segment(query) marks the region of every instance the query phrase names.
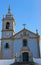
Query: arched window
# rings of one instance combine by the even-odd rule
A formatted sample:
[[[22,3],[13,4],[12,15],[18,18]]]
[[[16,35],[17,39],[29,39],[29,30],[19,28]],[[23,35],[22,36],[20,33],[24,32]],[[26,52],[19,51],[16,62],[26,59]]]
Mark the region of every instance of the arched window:
[[[9,29],[10,23],[8,21],[6,24],[6,29]]]
[[[6,42],[5,48],[9,48],[9,44],[7,43]]]
[[[27,39],[23,39],[23,46],[27,46]]]

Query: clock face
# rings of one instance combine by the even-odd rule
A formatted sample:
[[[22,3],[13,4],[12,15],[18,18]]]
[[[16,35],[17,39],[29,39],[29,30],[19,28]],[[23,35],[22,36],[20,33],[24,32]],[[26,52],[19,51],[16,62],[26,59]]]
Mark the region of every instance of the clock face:
[[[7,33],[6,36],[9,36],[10,34],[11,33]]]

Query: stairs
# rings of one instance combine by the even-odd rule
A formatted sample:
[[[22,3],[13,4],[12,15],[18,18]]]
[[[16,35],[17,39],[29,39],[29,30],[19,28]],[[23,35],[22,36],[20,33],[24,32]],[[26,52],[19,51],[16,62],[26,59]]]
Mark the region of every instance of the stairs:
[[[16,62],[10,65],[39,65],[33,62]]]

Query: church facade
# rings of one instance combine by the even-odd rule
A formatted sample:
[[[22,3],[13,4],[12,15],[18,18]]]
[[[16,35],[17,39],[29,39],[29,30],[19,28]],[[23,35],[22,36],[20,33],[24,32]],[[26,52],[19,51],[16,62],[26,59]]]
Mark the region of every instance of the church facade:
[[[37,30],[36,29],[36,33],[34,33],[30,31],[24,27],[22,30],[17,33],[15,33],[14,29],[15,23],[16,25],[14,18],[12,14],[11,15],[10,6],[8,9],[8,12],[4,18],[3,16],[2,23],[2,33],[1,46],[1,53],[2,57],[0,58],[5,59],[16,59],[14,60],[18,62],[22,61],[20,62],[25,61],[32,61],[34,56],[34,58],[39,58],[40,56],[40,52],[39,43],[39,39],[40,37]]]

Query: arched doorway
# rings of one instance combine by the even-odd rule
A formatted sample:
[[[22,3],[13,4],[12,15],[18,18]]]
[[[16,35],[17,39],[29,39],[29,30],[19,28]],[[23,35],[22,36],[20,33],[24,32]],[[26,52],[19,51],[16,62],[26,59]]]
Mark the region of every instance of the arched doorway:
[[[22,54],[23,60],[23,62],[28,62],[29,60],[29,53],[25,52]]]

